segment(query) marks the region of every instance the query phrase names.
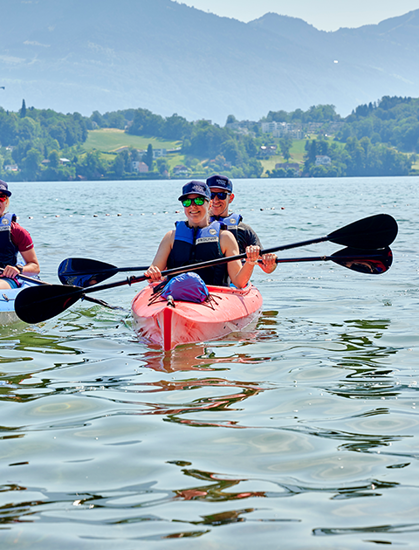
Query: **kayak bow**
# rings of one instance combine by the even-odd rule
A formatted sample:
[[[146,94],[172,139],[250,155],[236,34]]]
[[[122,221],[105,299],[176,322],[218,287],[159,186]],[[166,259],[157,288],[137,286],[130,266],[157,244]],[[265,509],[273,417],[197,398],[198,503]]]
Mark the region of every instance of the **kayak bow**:
[[[168,300],[153,295],[153,285],[149,285],[137,294],[132,303],[132,310],[134,321],[134,329],[139,337],[150,343],[162,347],[165,351],[170,350],[179,345],[215,340],[242,329],[252,322],[260,313],[263,301],[257,288],[250,284],[246,288],[242,289],[227,287],[208,286],[209,294],[209,299],[201,303],[174,301],[170,296]]]

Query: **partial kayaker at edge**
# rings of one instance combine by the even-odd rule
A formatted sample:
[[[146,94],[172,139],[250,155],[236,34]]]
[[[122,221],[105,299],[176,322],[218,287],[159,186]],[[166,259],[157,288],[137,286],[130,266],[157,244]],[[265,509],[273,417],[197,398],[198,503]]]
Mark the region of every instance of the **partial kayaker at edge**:
[[[22,227],[17,222],[17,216],[8,212],[11,193],[6,182],[0,180],[0,268],[2,268],[0,275],[0,289],[9,289],[18,288],[22,285],[17,276],[20,274],[35,275],[39,273],[40,269],[33,242],[29,232]],[[19,252],[26,265],[18,265],[18,256]]]

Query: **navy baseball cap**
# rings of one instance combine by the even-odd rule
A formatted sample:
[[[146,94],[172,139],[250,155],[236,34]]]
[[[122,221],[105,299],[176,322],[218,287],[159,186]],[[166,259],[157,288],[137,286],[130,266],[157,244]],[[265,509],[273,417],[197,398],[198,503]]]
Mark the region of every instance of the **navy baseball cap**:
[[[206,180],[206,182],[209,188],[217,188],[224,189],[230,193],[232,193],[233,188],[231,180],[227,177],[222,175],[214,175],[212,176]]]
[[[209,188],[206,183],[198,181],[191,181],[183,186],[182,191],[182,195],[177,200],[182,201],[190,194],[196,194],[205,197],[209,202],[211,198],[211,194]]]
[[[10,197],[12,193],[8,190],[8,184],[5,182],[1,180],[0,181],[0,193],[1,193],[9,197]]]

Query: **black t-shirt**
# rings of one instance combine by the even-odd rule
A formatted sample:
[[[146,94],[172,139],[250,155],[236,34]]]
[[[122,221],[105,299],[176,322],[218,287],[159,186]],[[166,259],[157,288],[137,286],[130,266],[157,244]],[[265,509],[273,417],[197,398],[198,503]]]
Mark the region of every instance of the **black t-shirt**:
[[[239,249],[240,253],[245,253],[246,247],[252,245],[256,245],[262,248],[260,241],[255,231],[248,225],[240,222],[237,227],[238,241]]]

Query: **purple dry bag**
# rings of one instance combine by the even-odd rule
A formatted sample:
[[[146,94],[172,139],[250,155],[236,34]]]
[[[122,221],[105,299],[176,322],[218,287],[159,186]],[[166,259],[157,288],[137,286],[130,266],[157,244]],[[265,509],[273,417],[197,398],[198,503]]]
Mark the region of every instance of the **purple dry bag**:
[[[209,294],[207,287],[201,277],[196,272],[188,272],[179,275],[171,279],[165,286],[161,296],[166,299],[170,296],[175,300],[186,301],[198,303],[205,301]]]

